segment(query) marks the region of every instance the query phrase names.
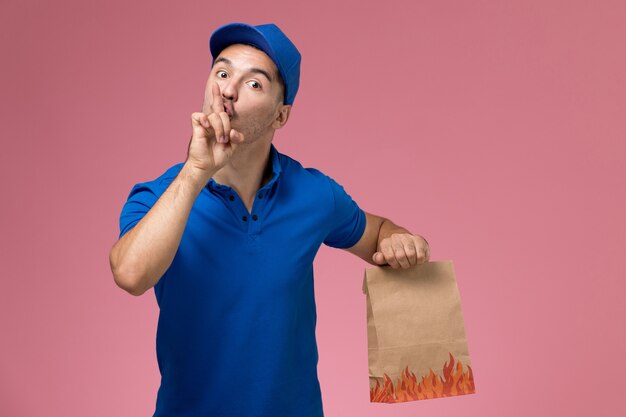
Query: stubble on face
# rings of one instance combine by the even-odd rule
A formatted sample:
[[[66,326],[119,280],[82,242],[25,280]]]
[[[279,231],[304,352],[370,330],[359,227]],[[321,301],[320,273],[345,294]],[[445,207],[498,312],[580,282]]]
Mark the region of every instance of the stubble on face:
[[[203,112],[209,114],[213,112],[211,105],[212,99],[211,88],[213,83],[217,82],[225,90],[221,92],[230,103],[233,115],[230,121],[232,128],[237,130],[244,134],[247,144],[265,138],[271,139],[274,131],[272,124],[276,118],[283,103],[284,86],[274,63],[264,52],[252,46],[240,44],[234,44],[224,49],[216,59],[222,57],[226,58],[233,65],[216,64],[211,70],[205,90]],[[230,80],[219,79],[216,74],[223,67],[234,77],[238,77],[234,85],[229,85]],[[262,83],[263,93],[251,90],[247,83],[250,78],[259,79]],[[269,74],[274,79],[270,82],[262,74],[246,72],[251,68],[260,68]],[[241,74],[244,78],[239,78]]]

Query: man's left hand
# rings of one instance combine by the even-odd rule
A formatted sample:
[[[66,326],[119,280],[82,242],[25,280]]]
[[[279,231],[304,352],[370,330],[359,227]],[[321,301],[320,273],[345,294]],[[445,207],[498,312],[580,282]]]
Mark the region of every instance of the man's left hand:
[[[409,268],[415,265],[428,262],[430,255],[429,246],[425,239],[418,235],[414,235],[407,233],[394,233],[379,242],[378,251],[373,254],[372,259],[378,265],[382,265],[389,264],[393,269],[404,268]]]

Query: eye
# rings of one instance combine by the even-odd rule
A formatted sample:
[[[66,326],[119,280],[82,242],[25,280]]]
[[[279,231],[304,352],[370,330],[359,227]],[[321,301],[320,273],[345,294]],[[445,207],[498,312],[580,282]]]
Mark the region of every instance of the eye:
[[[261,84],[256,81],[252,80],[247,83],[255,89],[259,89],[261,88]]]
[[[227,77],[227,73],[225,71],[221,70],[219,70],[216,74],[218,78],[225,78]]]

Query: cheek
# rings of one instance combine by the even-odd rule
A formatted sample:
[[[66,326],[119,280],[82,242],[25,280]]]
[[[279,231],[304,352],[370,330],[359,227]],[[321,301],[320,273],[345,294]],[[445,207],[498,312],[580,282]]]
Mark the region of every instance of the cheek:
[[[238,116],[239,120],[234,124],[237,125],[247,133],[252,136],[256,136],[270,127],[274,118],[272,113],[272,109],[266,106],[259,105],[247,107],[245,109],[241,108],[238,112]]]
[[[269,118],[273,118],[274,107],[264,99],[260,99],[256,97],[248,101],[245,106],[241,102],[240,108],[240,112],[242,115],[245,114],[252,119],[259,120],[265,120]]]

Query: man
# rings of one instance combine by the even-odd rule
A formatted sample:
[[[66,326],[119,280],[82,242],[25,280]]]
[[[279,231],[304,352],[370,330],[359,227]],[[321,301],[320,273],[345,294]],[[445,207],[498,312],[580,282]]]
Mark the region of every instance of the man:
[[[162,378],[154,416],[323,417],[321,394],[317,374],[318,355],[315,335],[316,313],[313,286],[313,259],[322,243],[349,251],[371,264],[405,269],[429,260],[428,244],[422,236],[412,234],[387,219],[362,211],[339,183],[315,168],[303,168],[298,161],[277,151],[272,142],[275,131],[287,123],[299,85],[301,55],[291,41],[274,24],[255,26],[237,23],[222,26],[213,33],[209,41],[213,62],[206,86],[202,112],[192,113],[192,133],[186,161],[173,166],[156,179],[134,185],[120,215],[120,238],[110,252],[110,262],[116,284],[133,295],[141,295],[153,286],[160,310],[157,334],[157,359]]]

